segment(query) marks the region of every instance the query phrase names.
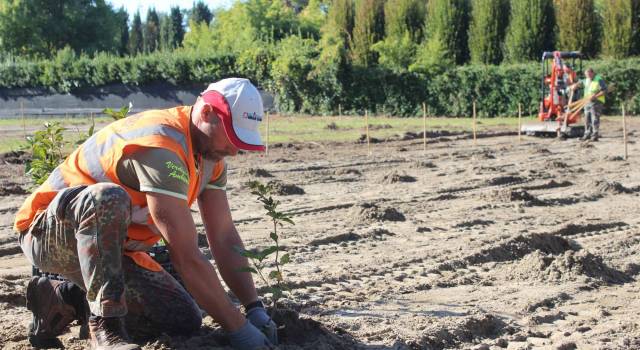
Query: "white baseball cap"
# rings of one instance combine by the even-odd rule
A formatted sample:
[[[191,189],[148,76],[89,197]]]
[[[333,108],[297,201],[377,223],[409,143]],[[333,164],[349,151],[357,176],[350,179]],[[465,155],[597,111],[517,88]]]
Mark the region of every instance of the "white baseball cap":
[[[263,146],[259,132],[259,126],[264,116],[263,103],[260,94],[257,89],[248,79],[240,78],[227,78],[211,84],[201,94],[202,99],[214,109],[221,119],[227,136],[230,142],[240,149],[252,151],[264,151],[265,147]]]

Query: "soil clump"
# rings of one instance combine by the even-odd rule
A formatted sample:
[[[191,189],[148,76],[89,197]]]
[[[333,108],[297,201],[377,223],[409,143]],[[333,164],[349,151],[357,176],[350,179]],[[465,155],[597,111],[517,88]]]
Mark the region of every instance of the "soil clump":
[[[382,176],[379,182],[379,183],[384,184],[392,184],[402,182],[415,182],[416,178],[405,173],[394,170]]]
[[[353,207],[349,216],[351,217],[352,221],[359,222],[369,222],[392,221],[404,221],[406,220],[405,216],[396,209],[391,207],[381,208],[377,204],[369,202],[364,202]]]

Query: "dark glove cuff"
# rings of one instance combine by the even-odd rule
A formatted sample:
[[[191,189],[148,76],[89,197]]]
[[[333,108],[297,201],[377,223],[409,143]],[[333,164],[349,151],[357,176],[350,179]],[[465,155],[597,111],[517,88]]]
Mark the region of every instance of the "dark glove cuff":
[[[245,305],[245,312],[247,312],[252,309],[257,308],[264,308],[264,305],[262,301],[261,300],[257,300],[257,301]]]

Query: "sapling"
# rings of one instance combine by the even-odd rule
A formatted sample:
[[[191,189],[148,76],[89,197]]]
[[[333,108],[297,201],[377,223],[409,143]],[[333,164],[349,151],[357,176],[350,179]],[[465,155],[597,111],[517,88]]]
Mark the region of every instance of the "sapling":
[[[32,156],[31,160],[27,162],[25,170],[27,175],[31,177],[36,185],[40,185],[46,181],[49,175],[64,159],[63,150],[66,144],[63,135],[64,128],[58,122],[50,123],[46,122],[43,130],[36,131],[34,135],[26,138],[32,152]]]
[[[133,105],[130,101],[128,106],[124,106],[119,110],[114,110],[110,108],[106,108],[101,112],[110,116],[115,120],[119,120],[125,118],[129,112]]]
[[[239,254],[249,259],[250,265],[240,269],[240,271],[252,273],[256,275],[264,282],[268,289],[272,294],[273,306],[271,315],[272,319],[276,313],[278,301],[283,295],[286,288],[283,276],[282,266],[290,262],[290,255],[283,250],[279,243],[278,227],[283,227],[285,223],[295,225],[290,215],[278,210],[280,202],[272,197],[273,186],[270,184],[263,184],[258,181],[253,181],[249,183],[252,194],[256,195],[258,200],[262,203],[267,215],[270,219],[273,226],[273,230],[270,235],[273,245],[263,249],[248,250],[238,246],[234,247]],[[269,257],[273,257],[274,269],[267,274],[265,272],[265,268],[270,260]]]

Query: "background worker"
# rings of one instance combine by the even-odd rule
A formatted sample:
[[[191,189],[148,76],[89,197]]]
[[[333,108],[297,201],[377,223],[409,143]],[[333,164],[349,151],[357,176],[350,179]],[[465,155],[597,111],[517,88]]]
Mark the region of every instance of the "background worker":
[[[20,234],[21,247],[29,261],[43,271],[60,274],[84,289],[91,314],[89,326],[93,349],[139,349],[127,336],[148,337],[163,334],[187,334],[201,328],[201,307],[228,332],[231,343],[236,349],[252,349],[268,347],[277,342],[276,326],[260,302],[250,273],[238,271],[249,263],[233,249],[243,243],[232,220],[225,190],[226,180],[225,156],[236,156],[239,149],[258,151],[263,149],[258,131],[264,108],[258,91],[247,79],[229,78],[209,85],[193,105],[145,112],[111,123],[88,139],[51,173],[47,181],[26,200],[16,216],[15,228]],[[45,278],[34,277],[27,287],[27,302],[36,317],[30,332],[56,337],[72,319],[68,314],[79,311],[76,303],[71,302],[66,288]],[[228,297],[214,267],[199,250],[197,232],[189,207],[197,198],[209,245],[220,275],[245,307],[246,318]],[[167,242],[173,264],[189,293],[145,251],[161,238]]]
[[[599,137],[599,127],[600,119],[604,106],[607,87],[600,75],[596,75],[592,68],[588,68],[585,72],[585,79],[574,84],[571,88],[575,89],[581,86],[584,87],[584,98],[589,98],[589,102],[584,106],[585,132],[581,140],[588,140],[597,141]]]

